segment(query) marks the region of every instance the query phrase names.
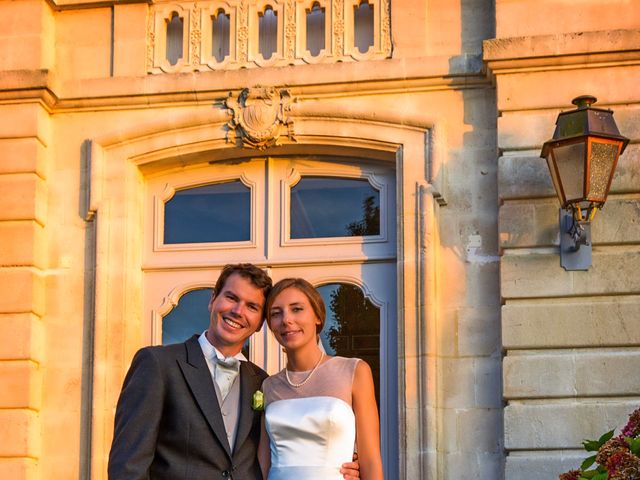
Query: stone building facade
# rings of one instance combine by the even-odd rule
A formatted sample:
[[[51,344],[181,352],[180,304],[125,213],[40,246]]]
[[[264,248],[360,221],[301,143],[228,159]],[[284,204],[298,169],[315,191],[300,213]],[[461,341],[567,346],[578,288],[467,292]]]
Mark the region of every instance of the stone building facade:
[[[301,275],[317,285],[355,285],[377,310],[379,322],[371,327],[379,360],[383,447],[388,479],[548,480],[579,463],[581,441],[622,424],[640,401],[640,126],[640,10],[635,0],[461,0],[209,0],[196,2],[164,0],[1,0],[0,5],[0,323],[0,477],[8,479],[105,479],[115,404],[130,360],[140,346],[163,342],[165,321],[187,293],[211,287],[224,263],[248,260],[268,269],[274,279]],[[551,136],[556,116],[582,93],[597,96],[599,106],[613,109],[620,132],[632,140],[619,162],[608,202],[593,224],[593,265],[588,271],[568,272],[559,267],[557,202],[540,147]],[[355,182],[375,192],[380,223],[374,233],[319,239],[293,233],[292,191],[304,178]],[[168,202],[183,190],[235,182],[247,196],[247,238],[204,242],[167,241]],[[250,344],[250,357],[273,373],[284,361],[267,333],[262,332]]]

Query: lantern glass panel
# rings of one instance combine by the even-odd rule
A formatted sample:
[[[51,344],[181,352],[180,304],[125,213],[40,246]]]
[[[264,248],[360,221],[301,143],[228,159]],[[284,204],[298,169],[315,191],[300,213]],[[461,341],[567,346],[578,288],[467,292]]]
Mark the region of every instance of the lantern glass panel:
[[[559,181],[555,167],[554,168],[553,155],[549,154],[546,159],[548,168],[550,172],[553,184],[558,197],[563,204],[566,201],[562,187]]]
[[[594,202],[603,202],[606,200],[608,189],[618,153],[619,146],[618,142],[608,142],[595,139],[591,142],[590,149],[590,160],[589,189],[587,199]]]
[[[581,141],[578,143],[567,144],[553,147],[552,151],[564,192],[565,196],[565,202],[569,202],[582,199],[584,195],[584,177],[585,143]]]

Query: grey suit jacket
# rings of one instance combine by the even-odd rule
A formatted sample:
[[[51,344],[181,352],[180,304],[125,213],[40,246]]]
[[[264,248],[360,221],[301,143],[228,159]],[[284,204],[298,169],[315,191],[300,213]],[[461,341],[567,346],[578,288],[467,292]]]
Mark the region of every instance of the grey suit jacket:
[[[125,380],[116,410],[114,436],[109,458],[108,474],[110,480],[201,480],[229,479],[240,480],[254,480],[262,478],[257,460],[257,450],[260,434],[261,413],[251,410],[251,398],[268,374],[250,362],[242,362],[240,372],[240,407],[236,443],[233,452],[229,445],[213,382],[196,334],[184,343],[166,346],[146,347],[137,352]]]

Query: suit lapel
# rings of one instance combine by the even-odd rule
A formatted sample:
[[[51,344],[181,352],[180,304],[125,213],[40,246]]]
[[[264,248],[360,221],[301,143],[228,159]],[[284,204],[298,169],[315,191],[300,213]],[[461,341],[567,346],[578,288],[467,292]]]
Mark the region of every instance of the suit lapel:
[[[250,432],[253,424],[254,417],[257,413],[252,410],[252,398],[255,391],[259,389],[261,383],[260,378],[249,363],[242,361],[240,371],[240,393],[239,416],[237,433],[235,442],[236,446],[240,446],[244,441]]]
[[[206,362],[200,346],[198,342],[198,336],[194,335],[193,337],[185,342],[187,353],[186,360],[178,359],[178,362],[188,385],[194,396],[198,405],[219,441],[229,456],[231,458],[231,449],[229,445],[223,419],[219,406],[211,374]]]

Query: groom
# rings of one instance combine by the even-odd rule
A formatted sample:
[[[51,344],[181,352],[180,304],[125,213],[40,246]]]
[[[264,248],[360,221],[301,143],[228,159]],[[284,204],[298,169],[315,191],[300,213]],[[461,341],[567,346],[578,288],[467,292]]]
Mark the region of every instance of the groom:
[[[114,435],[108,466],[109,480],[212,480],[216,479],[257,480],[262,478],[256,455],[260,434],[261,412],[251,410],[252,397],[267,376],[263,370],[246,360],[241,351],[246,339],[261,327],[264,319],[263,307],[272,282],[263,270],[251,264],[226,265],[217,281],[209,306],[211,322],[207,331],[180,344],[144,348],[137,352],[125,380],[116,410]],[[356,464],[345,464],[343,470],[346,480],[359,478]]]

